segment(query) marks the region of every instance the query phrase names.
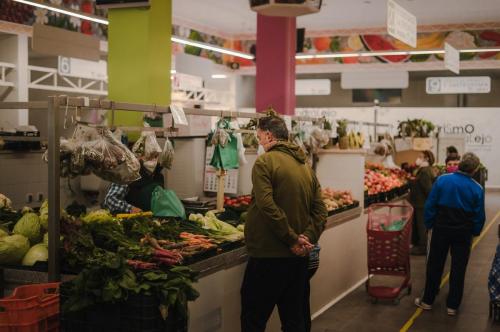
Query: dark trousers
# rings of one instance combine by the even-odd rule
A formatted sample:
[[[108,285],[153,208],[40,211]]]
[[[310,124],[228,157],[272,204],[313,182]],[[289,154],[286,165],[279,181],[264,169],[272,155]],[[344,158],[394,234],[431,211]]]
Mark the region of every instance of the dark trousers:
[[[429,256],[427,261],[426,284],[423,298],[423,302],[429,304],[433,303],[437,294],[438,294],[442,276],[448,253],[450,250],[451,258],[451,266],[449,292],[447,300],[447,307],[451,309],[458,309],[462,300],[466,270],[471,250],[472,235],[470,230],[460,230],[452,229],[434,228],[432,234]]]
[[[423,254],[427,253],[426,252],[427,240],[427,231],[424,220],[424,207],[415,207],[414,210],[412,229],[412,243],[415,248],[414,252],[415,251],[419,251]]]
[[[313,268],[315,269],[308,269],[308,273],[306,284],[306,288],[304,294],[304,298],[303,302],[304,308],[304,316],[306,328],[305,330],[306,332],[310,332],[312,324],[311,320],[310,299],[310,281],[316,272],[318,268]]]
[[[303,304],[307,274],[308,258],[254,258],[250,257],[248,261],[241,290],[241,332],[264,332],[267,322],[276,305],[278,309],[283,331],[288,332],[305,332],[305,320],[303,314]]]

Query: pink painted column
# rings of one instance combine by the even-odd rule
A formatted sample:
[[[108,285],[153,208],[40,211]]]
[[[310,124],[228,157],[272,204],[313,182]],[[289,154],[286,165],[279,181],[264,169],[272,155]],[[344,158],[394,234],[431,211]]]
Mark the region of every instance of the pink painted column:
[[[271,106],[279,113],[289,115],[294,115],[296,103],[295,96],[295,63],[296,41],[296,17],[276,17],[266,16],[258,14],[257,20],[256,69],[256,108],[259,113]]]

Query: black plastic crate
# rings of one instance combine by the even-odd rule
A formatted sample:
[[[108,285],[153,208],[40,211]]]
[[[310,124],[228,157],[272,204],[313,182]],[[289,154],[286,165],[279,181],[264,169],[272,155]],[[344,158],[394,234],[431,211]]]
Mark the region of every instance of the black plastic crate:
[[[187,320],[179,318],[175,311],[170,309],[166,320],[163,319],[159,310],[159,303],[157,299],[154,295],[130,295],[126,302],[97,304],[80,311],[60,314],[60,332],[135,332],[139,331],[144,332],[178,332],[187,331]],[[67,298],[64,292],[66,287],[62,283],[61,300],[62,305]]]

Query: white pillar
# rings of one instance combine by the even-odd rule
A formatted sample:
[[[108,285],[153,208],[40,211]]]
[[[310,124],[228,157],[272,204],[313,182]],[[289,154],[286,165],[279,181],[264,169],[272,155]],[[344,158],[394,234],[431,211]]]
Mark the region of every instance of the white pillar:
[[[0,40],[0,61],[13,64],[17,67],[7,75],[7,78],[14,83],[14,87],[3,101],[28,101],[28,85],[29,81],[28,60],[28,49],[29,47],[27,35],[11,35],[6,38]],[[0,113],[0,126],[13,127],[28,124],[28,110],[6,110]]]

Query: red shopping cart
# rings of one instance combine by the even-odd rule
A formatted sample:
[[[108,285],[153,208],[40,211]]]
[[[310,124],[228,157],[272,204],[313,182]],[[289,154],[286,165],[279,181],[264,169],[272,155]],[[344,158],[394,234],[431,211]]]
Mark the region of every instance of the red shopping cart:
[[[413,209],[411,205],[406,202],[402,204],[374,204],[369,207],[368,212],[367,232],[368,246],[368,279],[366,282],[366,289],[374,304],[378,299],[393,300],[394,304],[398,304],[402,290],[406,288],[408,295],[411,294],[410,261],[410,247],[412,224]],[[392,276],[401,277],[402,281],[397,287],[392,287],[384,285],[378,285],[374,286],[370,285],[370,278],[377,275],[382,276]]]

